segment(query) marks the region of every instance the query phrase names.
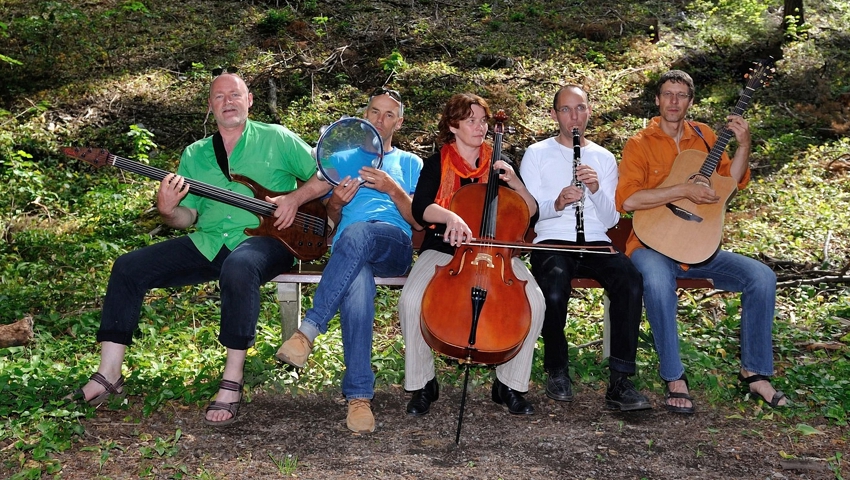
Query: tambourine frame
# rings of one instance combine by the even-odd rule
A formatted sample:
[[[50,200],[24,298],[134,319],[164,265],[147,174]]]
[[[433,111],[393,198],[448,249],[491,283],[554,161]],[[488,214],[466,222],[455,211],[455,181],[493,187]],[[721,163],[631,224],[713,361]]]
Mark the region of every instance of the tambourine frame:
[[[371,166],[375,168],[380,169],[382,165],[384,153],[382,140],[378,131],[371,123],[364,119],[352,117],[346,117],[334,122],[322,130],[321,134],[316,146],[316,160],[318,169],[317,176],[321,179],[335,186],[339,185],[342,179],[339,174],[335,175],[323,166],[323,159],[326,155],[329,141],[334,138],[333,133],[339,128],[351,128],[351,125],[358,124],[360,129],[364,131],[372,134],[372,142],[379,144],[377,151],[368,153],[374,153],[375,157],[367,164],[360,165],[361,167],[366,166]],[[359,177],[351,177],[362,185],[367,182],[358,176]],[[356,148],[354,144],[346,146],[350,149]],[[329,157],[338,152],[330,152]]]

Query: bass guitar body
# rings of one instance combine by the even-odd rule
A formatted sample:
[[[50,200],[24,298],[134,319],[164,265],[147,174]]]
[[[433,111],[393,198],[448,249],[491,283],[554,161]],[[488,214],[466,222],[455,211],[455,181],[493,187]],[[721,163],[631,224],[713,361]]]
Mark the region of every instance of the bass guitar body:
[[[311,261],[322,257],[328,251],[327,238],[330,232],[325,205],[318,199],[314,199],[299,206],[296,219],[290,227],[280,230],[274,226],[275,217],[265,212],[254,212],[261,224],[257,227],[244,229],[246,234],[252,236],[266,236],[275,238],[281,242],[298,258],[304,261]],[[266,197],[274,198],[291,192],[276,192],[266,189],[247,177],[232,173],[232,180],[240,183],[251,189],[255,199],[264,201]]]
[[[721,200],[712,204],[696,204],[687,199],[683,199],[650,209],[634,211],[633,226],[636,236],[647,246],[681,263],[688,264],[698,264],[711,258],[719,248],[722,238],[725,213],[728,204],[737,191],[737,183],[733,178],[722,176],[714,170],[709,178],[700,172],[706,158],[707,153],[696,150],[685,150],[678,155],[668,176],[657,188],[662,188],[684,183],[699,183],[713,188]]]

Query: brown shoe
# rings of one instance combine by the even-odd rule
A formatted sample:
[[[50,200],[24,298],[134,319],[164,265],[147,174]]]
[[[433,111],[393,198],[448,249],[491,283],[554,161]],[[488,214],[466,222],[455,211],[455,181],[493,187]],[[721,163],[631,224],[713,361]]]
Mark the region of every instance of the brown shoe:
[[[287,341],[282,344],[275,356],[280,361],[298,368],[303,368],[312,349],[312,344],[301,331],[296,331]]]
[[[371,399],[352,399],[348,404],[348,412],[346,420],[347,428],[356,433],[372,433],[375,429],[375,420],[371,408]]]

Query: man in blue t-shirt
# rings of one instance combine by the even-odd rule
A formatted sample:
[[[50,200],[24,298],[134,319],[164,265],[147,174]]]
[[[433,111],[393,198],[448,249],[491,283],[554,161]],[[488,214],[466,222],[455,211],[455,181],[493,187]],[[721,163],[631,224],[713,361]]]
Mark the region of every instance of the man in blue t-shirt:
[[[347,427],[355,433],[374,432],[375,422],[371,409],[371,400],[374,395],[374,374],[371,368],[371,350],[376,288],[373,276],[389,277],[406,274],[412,262],[412,225],[421,230],[413,219],[411,211],[412,198],[423,163],[418,156],[392,147],[392,138],[403,122],[403,105],[398,92],[381,88],[372,93],[364,116],[378,131],[383,141],[384,156],[381,168],[363,167],[356,172],[364,185],[347,174],[333,190],[327,204],[328,218],[338,226],[333,241],[332,252],[313,299],[313,307],[306,312],[298,331],[279,348],[276,358],[299,369],[305,365],[316,337],[325,332],[331,319],[339,310],[341,325],[346,369],[341,390],[348,403]],[[343,152],[352,155],[369,155],[366,150]]]

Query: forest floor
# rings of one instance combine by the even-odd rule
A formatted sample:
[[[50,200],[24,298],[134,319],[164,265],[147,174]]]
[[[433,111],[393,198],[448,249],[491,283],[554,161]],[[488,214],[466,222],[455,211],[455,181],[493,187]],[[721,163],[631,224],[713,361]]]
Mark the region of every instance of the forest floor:
[[[538,385],[527,394],[537,410],[533,416],[514,416],[491,400],[488,386],[479,386],[469,391],[459,445],[455,441],[462,387],[444,385],[439,399],[426,417],[412,418],[404,412],[409,395],[397,386],[377,392],[373,405],[378,428],[371,434],[350,434],[345,425],[346,406],[341,398],[330,394],[279,395],[260,391],[242,406],[236,423],[215,429],[204,425],[202,409],[175,403],[145,418],[140,414],[141,399],[131,397],[127,409],[103,410],[82,422],[86,432],[79,445],[60,454],[63,479],[151,477],[160,478],[218,478],[278,478],[286,476],[308,479],[388,478],[522,479],[549,478],[697,479],[848,478],[848,465],[826,461],[838,451],[847,451],[847,446],[834,443],[848,436],[848,427],[829,427],[830,435],[789,436],[781,423],[750,417],[760,407],[753,403],[745,413],[707,405],[697,394],[698,414],[689,417],[665,412],[661,395],[650,395],[654,409],[626,414],[604,410],[604,392],[578,387],[575,401],[568,404],[547,399]],[[776,452],[787,452],[790,461]]]

